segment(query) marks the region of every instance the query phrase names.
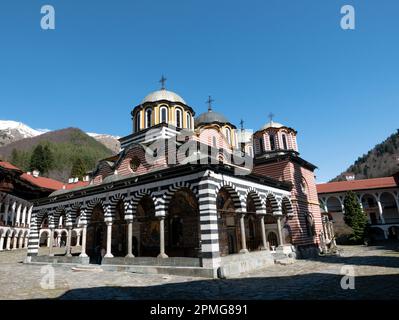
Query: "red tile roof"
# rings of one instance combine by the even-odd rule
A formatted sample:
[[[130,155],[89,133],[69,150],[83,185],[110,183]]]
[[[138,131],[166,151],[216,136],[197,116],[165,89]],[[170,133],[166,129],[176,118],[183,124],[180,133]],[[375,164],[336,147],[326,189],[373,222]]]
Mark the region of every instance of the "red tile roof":
[[[17,167],[8,162],[4,161],[0,161],[0,166],[6,169],[20,171],[22,171]]]
[[[387,188],[399,187],[399,181],[393,176],[387,177],[370,179],[360,180],[346,181],[326,183],[317,185],[317,191],[319,194],[349,191],[374,189]]]
[[[58,190],[63,189],[64,185],[66,190],[70,190],[74,189],[78,187],[82,187],[87,186],[89,182],[80,181],[76,183],[66,184],[62,182],[52,179],[44,177],[34,177],[33,175],[25,173],[20,169],[8,162],[4,161],[0,161],[0,167],[8,170],[19,171],[21,174],[20,179],[24,180],[35,186],[46,189],[55,191]]]

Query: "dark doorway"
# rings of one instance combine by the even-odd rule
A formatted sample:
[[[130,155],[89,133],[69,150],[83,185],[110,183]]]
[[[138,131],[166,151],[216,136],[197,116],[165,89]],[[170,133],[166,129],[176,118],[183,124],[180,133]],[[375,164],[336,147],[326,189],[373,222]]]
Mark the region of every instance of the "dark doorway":
[[[86,250],[87,254],[90,258],[90,263],[97,264],[101,264],[102,257],[102,253],[106,250],[106,225],[104,221],[104,216],[102,208],[99,204],[93,210],[91,218],[87,230],[87,239]]]

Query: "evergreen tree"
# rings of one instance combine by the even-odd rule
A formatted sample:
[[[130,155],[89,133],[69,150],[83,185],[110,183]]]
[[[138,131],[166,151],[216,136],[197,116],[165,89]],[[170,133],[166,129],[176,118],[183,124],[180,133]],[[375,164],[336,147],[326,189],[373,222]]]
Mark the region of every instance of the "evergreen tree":
[[[36,170],[37,170],[44,175],[48,173],[50,169],[52,169],[54,161],[54,158],[52,153],[48,145],[43,146],[40,144],[36,146],[36,147],[33,151],[30,161],[30,165],[29,167],[31,171]]]
[[[19,153],[17,149],[13,148],[11,156],[11,163],[14,165],[18,167],[20,164],[20,157]]]
[[[349,239],[350,240],[356,243],[361,243],[364,239],[365,235],[365,231],[367,223],[367,219],[366,216],[362,210],[354,192],[348,191],[346,195],[344,202],[345,213],[344,214],[344,220],[347,225],[352,228],[353,232]]]
[[[71,176],[73,178],[79,178],[79,180],[82,180],[85,175],[87,170],[85,164],[81,158],[76,158],[73,163],[73,164],[70,177]]]

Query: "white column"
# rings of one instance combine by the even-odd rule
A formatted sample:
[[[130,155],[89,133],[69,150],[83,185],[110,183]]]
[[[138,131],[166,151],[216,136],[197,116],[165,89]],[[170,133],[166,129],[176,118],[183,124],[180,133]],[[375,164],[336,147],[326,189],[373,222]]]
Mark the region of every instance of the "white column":
[[[260,219],[261,227],[261,233],[262,237],[263,247],[264,250],[268,250],[269,248],[267,244],[266,234],[265,229],[264,218],[265,218],[263,214]]]
[[[53,227],[52,229],[51,227],[50,232],[49,248],[49,256],[54,256],[53,249],[54,232],[54,231]]]
[[[284,241],[282,233],[281,221],[282,217],[280,215],[277,219],[277,225],[278,231],[279,243],[280,241],[279,245],[282,246],[284,245]]]
[[[29,236],[26,236],[25,239],[24,247],[27,248],[28,246]]]
[[[3,251],[4,241],[4,236],[1,236],[0,239],[0,251]]]
[[[71,251],[71,242],[72,228],[70,227],[69,226],[67,235],[66,252],[66,256],[70,257],[72,256]]]
[[[47,240],[47,246],[49,249],[50,245],[50,235],[48,235]]]
[[[86,239],[87,229],[87,225],[83,225],[82,232],[82,247],[80,257],[87,257],[86,250]]]
[[[13,246],[12,250],[16,250],[17,248],[17,236],[15,235],[13,239]]]
[[[56,247],[61,247],[61,231],[59,231],[59,233],[57,235],[56,243]]]
[[[244,217],[245,219],[245,214],[243,213],[241,213],[240,220],[241,239],[242,249],[240,251],[240,253],[248,253],[248,250],[246,244],[245,224]]]
[[[160,218],[160,253],[158,256],[158,258],[168,258],[167,254],[165,252],[165,247],[164,222],[165,217],[163,216],[161,217]]]
[[[60,216],[59,221],[59,223],[58,223],[61,228],[62,228],[63,222],[63,216]]]
[[[6,246],[6,250],[10,250],[11,241],[11,237],[9,236],[7,237]]]
[[[383,209],[382,204],[380,200],[380,197],[378,197],[378,201],[377,201],[379,212],[380,219],[382,224],[385,224],[385,221],[383,215]]]
[[[8,219],[9,208],[9,204],[7,204],[9,203],[5,204],[5,219],[4,217],[5,221],[5,225],[7,225]]]
[[[33,206],[30,206],[29,211],[28,209],[27,223],[26,221],[27,227],[30,227],[31,216],[33,208]]]
[[[17,212],[16,217],[15,225],[18,226],[20,225],[21,212],[22,204],[19,204],[17,208]]]
[[[80,232],[77,231],[77,237],[76,246],[80,246],[80,240],[81,236]]]
[[[14,203],[11,210],[12,210],[11,215],[11,225],[13,226],[15,225],[15,221],[16,207],[15,209],[16,204]]]
[[[18,247],[19,249],[23,248],[23,240],[24,240],[23,236],[21,236],[18,241]]]
[[[22,217],[21,224],[23,227],[26,223],[26,216],[27,208],[25,205],[22,211]]]
[[[105,258],[112,258],[113,256],[111,251],[112,237],[112,222],[107,222],[107,245]]]
[[[132,220],[128,220],[127,222],[128,226],[128,240],[127,238],[128,249],[126,257],[131,258],[135,257],[134,256],[132,250],[133,249],[132,247],[133,229],[133,225]]]

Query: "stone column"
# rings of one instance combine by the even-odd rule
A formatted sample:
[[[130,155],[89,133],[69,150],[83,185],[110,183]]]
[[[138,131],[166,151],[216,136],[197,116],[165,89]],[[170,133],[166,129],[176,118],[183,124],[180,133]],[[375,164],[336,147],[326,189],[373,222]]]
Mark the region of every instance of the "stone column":
[[[85,225],[83,225],[82,232],[82,247],[80,257],[87,257],[86,250],[86,242],[87,226]]]
[[[241,213],[240,220],[241,239],[242,248],[240,251],[240,253],[248,253],[248,250],[246,245],[246,241],[245,224],[245,220],[244,222],[245,214],[243,213]]]
[[[112,236],[112,222],[107,222],[107,245],[105,258],[113,258],[112,251],[111,253]]]
[[[0,239],[0,251],[3,251],[4,241],[4,236],[1,236]]]
[[[282,217],[281,216],[277,218],[277,225],[278,231],[279,243],[280,241],[279,245],[282,246],[284,245],[284,241],[282,233],[281,221]]]
[[[72,256],[71,251],[71,241],[72,229],[70,226],[68,229],[67,239],[66,248],[66,256],[70,257]]]
[[[50,239],[51,235],[48,235],[47,240],[47,246],[49,249],[50,245]]]
[[[22,211],[22,216],[21,225],[24,226],[26,225],[26,217],[27,207],[25,206]]]
[[[80,232],[77,232],[77,237],[76,246],[80,246],[81,245],[80,242],[81,238],[80,240],[81,236]]]
[[[133,229],[133,225],[132,220],[128,220],[127,222],[128,226],[128,238],[127,240],[128,248],[126,257],[131,258],[135,257],[134,256],[132,250],[133,249],[132,247]]]
[[[7,226],[8,221],[9,205],[10,204],[5,204],[5,212],[4,210],[5,214],[4,218],[5,220],[5,226]]]
[[[26,236],[25,239],[24,243],[24,247],[27,248],[28,246],[29,236]]]
[[[12,250],[16,250],[17,248],[17,236],[14,236],[13,241],[13,246]]]
[[[59,219],[59,223],[58,223],[60,228],[62,228],[63,222],[63,216],[61,215]]]
[[[11,226],[14,226],[15,224],[15,212],[16,214],[15,206],[12,207],[11,218]]]
[[[61,231],[57,234],[56,247],[61,247]]]
[[[31,206],[28,211],[27,222],[26,220],[27,227],[30,227],[31,216],[32,212],[33,206]]]
[[[6,250],[10,250],[11,238],[10,236],[7,237],[6,246]]]
[[[21,209],[22,205],[20,205],[22,204],[18,205],[17,210],[15,224],[15,226],[19,226],[20,225]]]
[[[168,257],[165,252],[165,243],[164,226],[164,222],[165,218],[166,217],[162,216],[160,218],[160,253],[158,256],[158,258],[168,258]]]
[[[53,249],[54,232],[54,231],[53,227],[52,229],[51,227],[50,232],[49,248],[49,256],[54,256]]]
[[[23,248],[23,240],[24,240],[23,236],[21,236],[18,241],[18,247],[19,249]]]
[[[265,218],[263,214],[260,219],[261,229],[262,240],[263,246],[263,250],[268,250],[269,248],[267,244],[266,234],[265,229],[264,218]]]
[[[385,220],[383,216],[383,209],[382,204],[380,200],[380,198],[378,198],[377,205],[378,203],[379,214],[381,222],[381,224],[385,224]]]

